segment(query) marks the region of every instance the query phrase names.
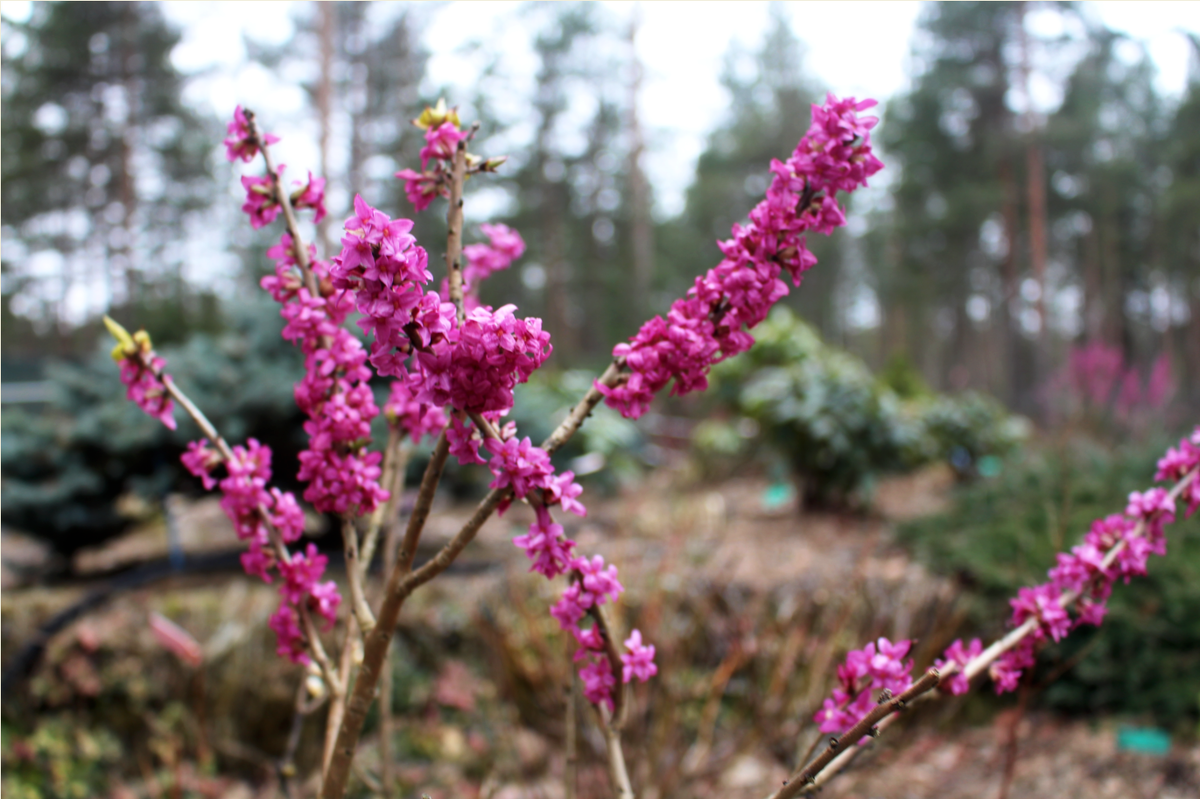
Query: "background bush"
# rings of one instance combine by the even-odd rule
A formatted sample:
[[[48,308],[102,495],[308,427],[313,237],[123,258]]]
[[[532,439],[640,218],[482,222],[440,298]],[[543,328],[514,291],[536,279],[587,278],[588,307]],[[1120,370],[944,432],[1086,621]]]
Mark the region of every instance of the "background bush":
[[[860,359],[825,344],[811,327],[781,306],[755,331],[756,347],[719,365],[713,370],[714,392],[727,420],[709,423],[697,432],[700,451],[726,456],[763,443],[782,457],[803,486],[806,503],[842,505],[869,498],[871,486],[879,475],[901,471],[939,460],[947,461],[964,477],[977,473],[980,463],[1012,450],[1026,436],[1027,423],[1007,413],[997,401],[973,393],[951,396],[930,394],[900,370],[906,389],[902,395],[885,379],[876,378]],[[759,435],[734,435],[718,426],[737,424],[736,417],[754,420]]]

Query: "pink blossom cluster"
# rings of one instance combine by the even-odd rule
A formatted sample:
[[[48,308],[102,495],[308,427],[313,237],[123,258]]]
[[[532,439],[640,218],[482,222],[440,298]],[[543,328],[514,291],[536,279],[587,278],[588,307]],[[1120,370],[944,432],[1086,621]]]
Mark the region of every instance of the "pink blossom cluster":
[[[232,446],[230,459],[226,460],[203,439],[191,442],[181,459],[188,471],[201,479],[207,490],[219,486],[222,493],[221,507],[233,523],[236,535],[248,543],[248,551],[241,556],[242,566],[247,573],[271,583],[276,570],[283,579],[279,590],[284,601],[270,620],[270,627],[277,633],[277,652],[300,664],[309,661],[304,636],[299,624],[297,609],[308,607],[332,626],[341,599],[334,581],[319,582],[328,560],[310,543],[304,553],[288,552],[286,545],[298,541],[303,534],[304,515],[293,494],[267,487],[271,477],[271,450],[251,437],[245,446]],[[211,472],[223,463],[227,475],[218,481]],[[271,541],[271,527],[280,540]]]
[[[943,658],[935,661],[934,665],[943,675],[938,686],[954,695],[959,695],[967,693],[969,689],[969,681],[963,669],[968,663],[982,653],[982,642],[977,637],[964,647],[961,639],[956,639],[946,650]],[[952,666],[956,670],[951,674],[947,673]]]
[[[837,670],[838,685],[813,717],[822,733],[841,735],[866,716],[877,705],[878,693],[885,690],[895,695],[904,692],[912,683],[910,675],[913,661],[904,659],[911,647],[911,640],[902,640],[894,643],[882,637],[875,642],[869,643],[862,649],[851,651]]]
[[[1159,481],[1177,481],[1181,480],[1200,466],[1200,426],[1190,436],[1181,440],[1179,446],[1168,449],[1167,453],[1158,461],[1155,479]],[[1200,480],[1193,479],[1187,485],[1180,495],[1180,499],[1186,502],[1188,507],[1185,515],[1190,516],[1200,508]]]
[[[431,280],[425,250],[414,243],[411,220],[393,220],[356,196],[355,216],[346,221],[342,252],[335,258],[331,270],[334,287],[353,293],[363,330],[374,334],[369,361],[381,375],[406,378],[405,361],[416,352],[415,367],[422,374],[417,400],[439,407],[450,406],[465,412],[498,413],[512,408],[512,390],[518,382],[525,382],[552,351],[548,334],[542,330],[540,318],[516,318],[513,304],[494,310],[486,305],[472,309],[461,324],[457,324],[455,307],[431,290],[422,294],[421,287]]]
[[[597,384],[609,404],[631,419],[643,415],[654,395],[674,378],[673,395],[707,388],[707,371],[717,362],[748,349],[755,341],[747,331],[763,320],[774,303],[789,292],[780,275],[785,268],[796,285],[817,260],[806,248],[805,233],[814,229],[827,235],[846,220],[836,201],[837,192],[852,192],[883,167],[871,150],[869,132],[878,118],[857,114],[877,104],[872,100],[838,99],[830,94],[824,106],[813,106],[812,124],[787,162],[771,161],[773,178],[765,199],[751,211],[748,226],[735,225],[731,239],[719,243],[724,258],[719,265],[698,279],[685,297],[675,301],[666,318],[654,317],[629,342],[614,347],[614,357],[623,358],[630,373],[627,381],[614,387]]]
[[[395,177],[404,180],[406,196],[418,212],[426,209],[436,196],[448,196],[449,192],[447,176],[448,166],[445,162],[452,162],[458,143],[467,136],[454,121],[448,120],[436,125],[430,125],[425,132],[426,144],[419,153],[422,164],[421,173],[411,169],[404,169],[395,173]],[[428,163],[431,159],[435,161],[434,169],[428,169]]]
[[[477,291],[480,282],[496,272],[508,269],[514,261],[522,256],[526,248],[525,243],[518,232],[502,224],[485,224],[480,225],[482,233],[489,238],[489,243],[476,243],[465,246],[463,252],[466,262],[463,275],[465,292]]]
[[[444,339],[454,325],[454,306],[441,301],[435,292],[422,292],[421,287],[431,280],[426,252],[411,235],[412,221],[404,219],[393,220],[356,195],[354,202],[355,215],[346,221],[341,253],[334,258],[330,271],[334,287],[351,293],[357,309],[362,316],[358,323],[364,331],[375,336],[370,348],[370,362],[381,375],[402,377],[406,375],[403,364],[415,348],[428,348]]]
[[[564,535],[562,525],[553,522],[549,508],[560,504],[563,510],[581,517],[586,516],[586,507],[577,500],[582,491],[570,470],[556,475],[548,453],[526,438],[518,440],[513,429],[502,431],[503,439],[489,438],[482,447],[491,456],[487,462],[495,478],[489,486],[494,489],[511,489],[516,499],[531,497],[537,515],[527,534],[516,537],[514,541],[532,563],[530,570],[552,579],[569,571],[573,580],[550,611],[564,630],[570,630],[580,647],[574,661],[583,663],[580,672],[586,698],[593,703],[613,706],[612,693],[616,683],[602,633],[598,627],[580,628],[580,622],[591,608],[616,599],[623,590],[615,565],[605,566],[602,556],[584,557],[574,555],[575,543]],[[654,661],[655,647],[643,644],[640,632],[635,629],[624,645],[622,682],[629,683],[634,677],[644,682],[658,672]],[[450,431],[457,447],[472,434],[452,417]],[[477,460],[479,447],[476,443],[461,460],[468,463],[472,453]],[[506,499],[499,508],[500,514],[506,510],[512,499]]]
[[[1048,571],[1048,583],[1020,589],[1018,596],[1010,601],[1013,609],[1012,624],[1017,627],[1032,619],[1037,619],[1037,626],[1014,647],[992,663],[989,672],[998,694],[1015,690],[1024,671],[1035,664],[1037,649],[1048,640],[1057,641],[1082,624],[1100,625],[1106,613],[1106,604],[1117,579],[1128,583],[1131,577],[1145,575],[1149,555],[1166,555],[1165,525],[1174,522],[1176,515],[1175,503],[1167,489],[1156,487],[1143,492],[1131,492],[1124,514],[1116,514],[1094,521],[1082,544],[1072,547],[1071,553],[1058,553],[1056,565]],[[1190,437],[1182,440],[1178,448],[1171,448],[1159,462],[1156,479],[1178,481],[1200,468],[1200,427]],[[1188,504],[1188,516],[1200,506],[1200,489],[1193,478],[1180,494]],[[1077,597],[1075,616],[1071,616],[1066,607]],[[1104,563],[1118,546],[1117,554],[1107,567]]]
[[[127,387],[127,398],[149,415],[160,420],[168,429],[175,430],[177,425],[173,415],[174,403],[167,390],[166,383],[172,378],[164,372],[165,361],[148,348],[142,347],[131,355],[127,354],[119,361],[121,382]]]
[[[391,383],[389,398],[383,408],[384,414],[390,424],[397,427],[418,444],[424,436],[436,437],[447,425],[446,414],[442,408],[426,402],[422,402],[417,398],[421,390],[421,374],[413,372]]]
[[[227,151],[227,158],[231,163],[240,158],[247,163],[251,162],[258,153],[259,144],[252,136],[250,126],[242,108],[239,104],[235,109],[234,118],[227,126],[228,137],[224,141]],[[278,137],[269,133],[262,136],[263,143],[269,145],[279,141]]]
[[[616,684],[603,633],[596,623],[585,629],[579,625],[590,610],[618,597],[624,590],[618,579],[616,566],[606,566],[601,555],[592,558],[574,557],[565,565],[571,570],[572,580],[557,603],[551,608],[551,613],[559,622],[561,628],[571,632],[580,647],[574,655],[575,662],[583,664],[579,673],[584,686],[584,696],[594,704],[608,706],[610,713],[614,708],[612,693]],[[654,645],[644,645],[640,631],[635,629],[624,643],[625,652],[619,656],[623,665],[621,679],[624,684],[635,679],[644,682],[657,673]]]
[[[549,333],[542,330],[541,320],[535,317],[519,318],[515,316],[516,305],[508,304],[494,310],[489,306],[477,307],[468,312],[462,324],[450,330],[443,341],[427,350],[418,350],[417,359],[425,376],[424,397],[437,405],[450,406],[466,412],[506,412],[513,406],[513,391],[517,383],[524,383],[552,352]]]
[[[247,193],[242,209],[250,218],[251,226],[255,229],[259,229],[273,222],[283,209],[274,187],[274,182],[269,174],[260,177],[244,176],[240,180]],[[319,223],[326,215],[324,196],[325,178],[315,178],[309,170],[307,183],[302,186],[296,181],[297,187],[289,197],[295,210],[310,208],[315,211],[314,222]],[[277,170],[280,180],[286,168],[286,164],[280,164]]]
[[[1128,362],[1122,349],[1099,341],[1093,341],[1087,344],[1073,348],[1063,369],[1050,381],[1048,393],[1052,396],[1063,396],[1074,399],[1075,406],[1098,413],[1111,412],[1118,421],[1125,423],[1136,421],[1142,414],[1155,412],[1167,404],[1176,389],[1170,359],[1165,352],[1156,358],[1144,385],[1136,365]]]
[[[303,426],[309,437],[309,448],[300,453],[299,479],[308,483],[304,496],[319,512],[368,514],[389,497],[380,484],[382,453],[369,451],[370,421],[380,413],[369,385],[371,374],[363,344],[341,325],[350,309],[349,297],[337,292],[313,297],[296,272],[292,237],[284,232],[279,243],[267,252],[276,262],[275,274],[262,279],[262,286],[282,305],[281,316],[287,321],[282,336],[299,344],[305,355],[306,374],[294,389],[297,404],[309,417]],[[330,278],[328,268],[315,258],[315,249],[310,247],[311,268],[321,283]]]

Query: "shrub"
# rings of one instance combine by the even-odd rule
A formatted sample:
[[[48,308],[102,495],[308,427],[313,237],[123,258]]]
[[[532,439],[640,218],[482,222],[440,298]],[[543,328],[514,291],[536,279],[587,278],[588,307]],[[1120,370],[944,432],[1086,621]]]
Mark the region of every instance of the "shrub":
[[[806,501],[818,504],[844,504],[869,497],[871,485],[878,475],[901,471],[938,460],[946,460],[964,477],[976,474],[981,459],[1006,454],[1026,436],[1026,422],[1007,413],[998,402],[972,392],[953,397],[912,390],[907,400],[873,374],[861,360],[824,344],[814,331],[785,308],[778,308],[759,329],[757,347],[714,368],[716,394],[733,413],[752,419],[759,424],[760,439],[782,455],[803,485]],[[729,455],[740,438],[723,435],[708,424],[697,441],[702,451]]]

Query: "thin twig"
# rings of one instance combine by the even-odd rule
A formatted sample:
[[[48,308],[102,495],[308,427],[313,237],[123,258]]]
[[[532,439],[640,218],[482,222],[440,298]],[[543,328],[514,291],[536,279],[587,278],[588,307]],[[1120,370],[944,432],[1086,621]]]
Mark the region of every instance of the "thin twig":
[[[307,697],[308,691],[308,674],[301,673],[294,702],[293,715],[284,753],[277,762],[276,770],[285,796],[291,799],[292,795],[290,780],[296,774],[295,756],[300,740],[304,722],[308,715],[320,706],[328,695],[327,691],[315,701],[309,702]]]
[[[606,746],[606,752],[610,775],[617,799],[635,799],[629,778],[621,744],[619,732],[605,715],[604,710],[597,705],[596,710],[599,725],[602,731]]]
[[[402,495],[408,456],[404,433],[394,424],[389,426],[389,439],[384,451],[383,470],[380,483],[389,493],[389,500],[377,506],[370,519],[362,542],[360,570],[365,581],[380,536],[384,528],[391,525]],[[391,570],[385,569],[385,575]]]
[[[567,684],[564,688],[565,702],[565,754],[564,777],[564,799],[575,799],[577,790],[577,767],[578,763],[577,742],[577,686],[573,664],[572,639],[567,637]]]
[[[876,725],[886,717],[898,712],[917,697],[930,691],[937,686],[942,674],[936,669],[931,667],[920,679],[898,696],[885,698],[841,737],[831,739],[829,746],[810,763],[791,776],[777,793],[773,795],[773,799],[790,799],[815,782],[815,777],[848,747],[855,747],[859,739],[875,732]]]
[[[327,775],[332,759],[336,738],[334,733],[339,727],[345,711],[346,703],[346,689],[331,693],[330,708],[327,718],[322,763],[322,775]],[[348,620],[340,658],[340,670],[349,686],[353,664],[353,648],[359,634],[356,628],[355,618],[351,616]]]
[[[394,642],[390,642],[382,664],[382,673],[380,685],[379,732],[380,782],[383,799],[391,799],[394,786],[391,746],[394,731],[393,702],[394,677],[392,669],[392,661],[394,654]],[[394,567],[397,553],[395,539],[399,533],[395,525],[389,525],[389,531],[384,544],[384,572],[389,575]]]
[[[445,256],[449,287],[449,295],[457,310],[457,315],[460,325],[465,318],[465,308],[463,296],[462,246],[463,234],[463,188],[466,172],[467,140],[464,136],[457,144],[453,161],[449,191],[449,206],[447,214],[447,248]]]
[[[388,596],[393,593],[399,578],[411,570],[415,558],[420,536],[431,509],[434,495],[449,453],[449,443],[447,435],[444,431],[438,439],[428,465],[423,475],[414,507],[410,515],[395,566],[389,574],[387,592]]]
[[[352,610],[364,635],[369,634],[375,625],[375,619],[366,600],[363,582],[363,571],[359,565],[358,534],[350,518],[343,517],[342,532],[346,571]]]
[[[594,620],[601,633],[605,646],[605,654],[614,677],[612,726],[619,738],[619,731],[623,728],[626,717],[625,685],[622,679],[623,664],[617,646],[620,637],[613,622],[604,606],[598,604],[594,604],[587,612]],[[573,571],[573,578],[582,580],[582,574]]]
[[[408,571],[411,567],[419,537],[432,505],[434,496],[448,453],[448,440],[444,431],[440,436],[424,475],[396,565],[389,576],[383,603],[376,618],[376,626],[365,639],[363,661],[340,724],[330,766],[324,777],[321,796],[327,799],[342,799],[363,725],[373,700],[400,610],[412,587],[405,589],[412,576]]]
[[[279,173],[275,167],[268,146],[261,135],[253,111],[244,111],[252,139],[261,152],[267,173],[271,178],[276,197],[282,209],[287,229],[292,241],[294,259],[301,270],[306,286],[313,297],[321,296],[314,272],[311,267],[306,243],[301,235],[289,194],[284,187]]]

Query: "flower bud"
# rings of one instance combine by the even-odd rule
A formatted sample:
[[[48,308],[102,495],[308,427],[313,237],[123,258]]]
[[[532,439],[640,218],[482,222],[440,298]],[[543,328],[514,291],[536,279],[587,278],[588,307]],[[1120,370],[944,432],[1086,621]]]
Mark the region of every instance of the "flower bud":
[[[461,129],[461,122],[457,113],[457,107],[447,109],[445,99],[440,97],[435,107],[426,107],[419,117],[411,122],[416,126],[424,130],[435,128],[448,121]]]

